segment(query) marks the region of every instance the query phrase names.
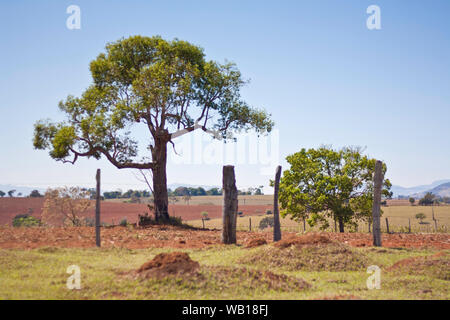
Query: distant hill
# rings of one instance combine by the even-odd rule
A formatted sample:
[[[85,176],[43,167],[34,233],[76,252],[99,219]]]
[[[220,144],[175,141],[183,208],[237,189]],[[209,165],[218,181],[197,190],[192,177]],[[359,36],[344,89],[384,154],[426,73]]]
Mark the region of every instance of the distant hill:
[[[412,195],[411,196],[415,198],[422,198],[427,192],[431,192],[433,194],[437,196],[444,197],[450,197],[450,182],[448,182],[439,185],[429,190],[423,191],[425,192],[416,193]]]
[[[404,196],[410,196],[424,194],[428,191],[429,191],[443,184],[449,183],[450,179],[445,179],[447,180],[440,180],[436,181],[431,184],[427,185],[422,185],[411,187],[404,187],[396,185],[393,185],[391,189],[394,195],[392,196],[396,197],[401,195]]]

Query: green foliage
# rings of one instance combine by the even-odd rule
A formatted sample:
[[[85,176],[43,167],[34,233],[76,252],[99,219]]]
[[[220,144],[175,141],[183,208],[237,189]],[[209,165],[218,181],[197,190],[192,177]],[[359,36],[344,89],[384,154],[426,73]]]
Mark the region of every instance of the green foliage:
[[[259,224],[259,229],[263,230],[264,229],[269,227],[273,227],[274,225],[274,220],[273,216],[267,216],[262,219]]]
[[[0,190],[0,197],[4,198],[3,197],[7,194],[6,193]]]
[[[154,217],[148,215],[148,213],[144,213],[143,215],[138,215],[139,226],[143,227],[153,225],[168,225],[179,226],[188,227],[187,225],[183,224],[181,217],[174,217],[170,216],[167,220],[161,217],[157,220],[153,218]]]
[[[431,192],[427,192],[424,196],[424,197],[419,200],[419,205],[424,206],[426,206],[434,204],[436,197]]]
[[[204,211],[202,213],[201,211],[202,219],[207,220],[211,219],[208,217],[208,212]]]
[[[30,215],[26,214],[19,214],[14,217],[12,223],[13,227],[37,227],[41,225],[41,221],[38,219]]]
[[[167,144],[172,138],[172,134],[182,129],[187,133],[199,128],[205,131],[212,129],[220,132],[220,136],[226,139],[232,138],[231,131],[253,129],[262,133],[272,130],[273,124],[265,110],[251,108],[240,96],[240,90],[245,84],[240,72],[232,62],[223,64],[206,60],[203,50],[199,47],[178,39],[167,41],[159,37],[134,36],[107,44],[105,53],[101,53],[90,65],[93,82],[80,97],[69,96],[59,104],[60,110],[66,114],[67,120],[60,123],[53,123],[49,121],[40,121],[35,124],[33,145],[37,149],[48,149],[51,157],[59,161],[75,163],[79,157],[92,157],[96,159],[104,156],[114,165],[119,168],[153,169],[154,165],[148,156],[141,162],[138,147],[138,141],[130,137],[130,128],[135,125],[144,124],[153,140]],[[195,126],[197,121],[202,126]]]
[[[321,147],[317,149],[302,150],[286,158],[291,168],[285,171],[280,183],[279,197],[283,216],[289,215],[297,221],[307,218],[310,225],[321,224],[324,229],[328,226],[327,218],[336,219],[341,225],[356,225],[358,220],[370,220],[373,200],[373,177],[376,160],[363,155],[361,148],[353,148],[347,147],[340,150],[334,150],[329,147]],[[391,184],[389,180],[385,178],[382,193],[387,199],[393,195],[390,191]],[[386,173],[386,165],[383,165],[383,173]]]
[[[272,210],[267,209],[266,211],[266,215],[271,215],[272,214]]]
[[[422,222],[426,217],[427,216],[423,213],[417,213],[415,216],[415,218],[421,221]]]
[[[126,227],[128,224],[127,218],[126,217],[122,219],[119,223],[120,226],[122,226]]]
[[[30,193],[29,197],[34,198],[44,197],[38,190],[34,190]]]
[[[410,204],[413,205],[415,202],[415,198],[411,197],[409,199]]]

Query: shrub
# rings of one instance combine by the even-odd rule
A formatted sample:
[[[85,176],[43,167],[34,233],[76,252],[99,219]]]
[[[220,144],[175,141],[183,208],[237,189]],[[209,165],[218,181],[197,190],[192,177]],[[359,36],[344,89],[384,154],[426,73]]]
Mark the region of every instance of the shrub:
[[[243,216],[243,212],[241,211],[239,211],[238,214],[238,216],[242,217]]]
[[[266,211],[266,215],[271,215],[272,213],[272,211],[268,209]]]
[[[85,217],[82,222],[82,225],[85,226],[90,227],[94,227],[95,225],[95,220],[94,218],[86,217]]]
[[[204,211],[202,213],[201,211],[202,219],[206,220],[210,220],[210,218],[208,216],[208,212]]]
[[[13,220],[12,225],[13,223],[13,227],[33,227],[40,226],[41,224],[41,220],[27,214],[19,214],[14,217]]]
[[[120,226],[126,227],[128,224],[127,219],[125,216],[119,223]]]
[[[424,221],[422,220],[426,218],[426,215],[423,213],[417,213],[415,216],[416,219],[420,220],[421,223]]]
[[[274,218],[270,216],[269,216],[262,219],[259,224],[259,229],[263,230],[264,229],[269,227],[273,227],[274,225]]]
[[[157,221],[152,217],[147,214],[149,213],[145,213],[142,215],[138,215],[139,226],[158,225],[166,225],[181,226],[183,225],[181,217],[174,217],[170,216],[168,220],[166,219],[160,219]]]

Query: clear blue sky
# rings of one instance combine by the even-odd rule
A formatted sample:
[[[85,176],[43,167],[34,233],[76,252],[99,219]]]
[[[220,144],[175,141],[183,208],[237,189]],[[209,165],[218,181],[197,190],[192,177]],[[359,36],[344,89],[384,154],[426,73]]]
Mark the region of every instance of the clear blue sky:
[[[61,185],[92,185],[96,167],[103,168],[104,189],[136,187],[144,188],[129,171],[120,171],[105,161],[83,160],[74,166],[54,162],[46,152],[32,150],[33,122],[43,118],[62,119],[56,104],[70,94],[79,95],[91,82],[88,65],[103,50],[106,43],[131,35],[160,35],[167,39],[180,38],[203,47],[208,58],[220,61],[226,59],[236,62],[245,77],[252,80],[242,94],[251,105],[265,108],[272,114],[280,136],[279,156],[283,166],[285,156],[301,149],[328,144],[338,147],[349,145],[366,146],[368,155],[385,161],[388,166],[388,176],[395,185],[412,186],[450,177],[450,125],[450,1],[383,1],[379,0],[285,1],[100,1],[2,1],[0,5],[0,109],[0,184],[28,185],[42,187]],[[171,163],[168,169],[169,183],[221,185],[220,165],[179,165]],[[259,165],[243,164],[236,167],[239,186],[268,185],[269,176],[261,175]],[[71,3],[81,7],[81,30],[67,30],[66,25],[66,9]],[[381,30],[367,30],[366,25],[366,7],[376,3],[381,9]]]

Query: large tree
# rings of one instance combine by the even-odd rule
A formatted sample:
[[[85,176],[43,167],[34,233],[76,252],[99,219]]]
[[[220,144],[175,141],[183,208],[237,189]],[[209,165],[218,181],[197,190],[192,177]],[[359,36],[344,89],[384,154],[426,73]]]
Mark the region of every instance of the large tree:
[[[279,197],[283,216],[290,215],[295,219],[301,220],[307,218],[311,225],[320,224],[325,228],[329,226],[329,219],[339,222],[339,231],[344,233],[344,225],[349,224],[355,225],[356,221],[361,219],[370,220],[373,200],[373,177],[376,160],[363,155],[361,148],[344,148],[340,150],[334,150],[329,147],[322,147],[315,149],[303,150],[287,157],[291,169],[284,171],[280,184]],[[387,178],[383,183],[383,195],[388,198],[393,194],[389,191],[391,184]],[[383,172],[386,173],[386,165],[383,165]]]
[[[59,107],[67,116],[67,120],[59,123],[41,120],[35,124],[34,139],[34,147],[38,149],[49,149],[51,157],[57,160],[74,164],[80,157],[100,159],[104,155],[116,168],[147,169],[152,171],[155,214],[156,218],[168,219],[168,200],[166,174],[167,154],[167,147],[176,137],[199,129],[212,134],[217,138],[231,138],[232,131],[254,129],[258,132],[266,132],[272,129],[273,124],[265,110],[251,108],[240,96],[240,89],[245,83],[239,71],[233,63],[222,64],[206,60],[203,50],[199,47],[180,40],[166,41],[159,37],[135,36],[106,45],[106,53],[102,53],[89,65],[94,83],[79,97],[68,96],[65,101],[60,102]],[[132,136],[133,126],[143,125],[149,134],[149,141],[145,141],[145,147],[150,151],[148,155],[143,152],[142,148]]]

